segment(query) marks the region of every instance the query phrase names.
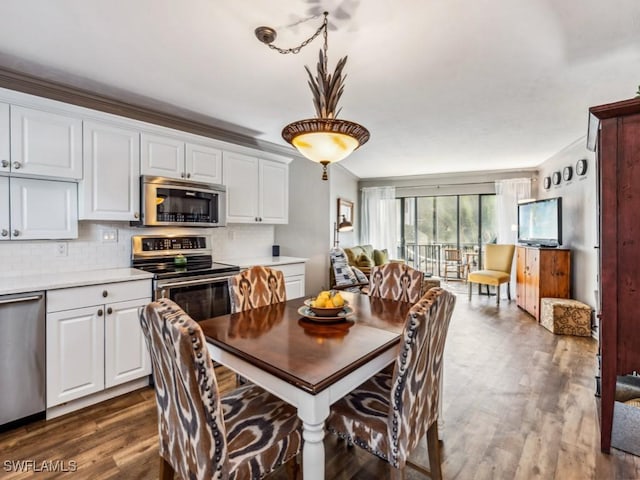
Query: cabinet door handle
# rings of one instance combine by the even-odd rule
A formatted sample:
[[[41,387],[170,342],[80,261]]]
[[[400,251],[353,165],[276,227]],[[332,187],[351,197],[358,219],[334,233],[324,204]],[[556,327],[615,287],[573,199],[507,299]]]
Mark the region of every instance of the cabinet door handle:
[[[10,162],[8,160],[4,159],[0,162],[3,168],[8,168],[10,164]]]
[[[21,166],[22,166],[20,162],[16,161],[14,161],[13,164],[13,168],[17,170],[21,168]]]
[[[9,231],[6,229],[2,229],[0,233],[1,236],[3,237],[7,237],[9,235]]]
[[[14,237],[18,237],[20,235],[20,231],[16,229],[14,229],[12,233],[12,234]]]
[[[113,311],[112,307],[108,307],[107,310],[107,314],[109,315],[113,313]]]
[[[134,212],[134,215],[133,215],[135,219],[139,219],[139,212]]]
[[[108,295],[108,291],[107,290],[103,290],[102,295],[105,299]]]
[[[185,172],[181,172],[181,178],[185,178]]]
[[[186,176],[186,178],[189,178],[187,179],[191,178],[191,174],[189,173],[187,173]]]
[[[100,309],[97,311],[97,315],[99,316],[103,316],[103,311],[104,310]]]

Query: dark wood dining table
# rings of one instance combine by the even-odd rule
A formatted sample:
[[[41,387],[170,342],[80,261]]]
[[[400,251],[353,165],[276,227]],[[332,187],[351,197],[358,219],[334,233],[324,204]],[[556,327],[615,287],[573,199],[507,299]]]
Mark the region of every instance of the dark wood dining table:
[[[321,323],[307,319],[299,311],[305,299],[300,298],[269,306],[212,318],[199,322],[208,341],[208,348],[213,359],[296,407],[303,424],[304,445],[302,459],[303,473],[305,480],[324,479],[324,424],[332,404],[393,361],[396,356],[404,321],[411,304],[344,292],[345,301],[354,312],[348,318],[331,323]]]

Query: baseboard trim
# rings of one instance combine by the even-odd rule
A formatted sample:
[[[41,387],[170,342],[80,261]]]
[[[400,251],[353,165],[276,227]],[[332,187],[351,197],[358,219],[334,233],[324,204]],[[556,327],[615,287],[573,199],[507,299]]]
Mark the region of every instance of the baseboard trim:
[[[83,408],[130,392],[150,385],[150,375],[145,377],[128,382],[94,394],[84,397],[50,408],[46,410],[46,419],[49,420]]]

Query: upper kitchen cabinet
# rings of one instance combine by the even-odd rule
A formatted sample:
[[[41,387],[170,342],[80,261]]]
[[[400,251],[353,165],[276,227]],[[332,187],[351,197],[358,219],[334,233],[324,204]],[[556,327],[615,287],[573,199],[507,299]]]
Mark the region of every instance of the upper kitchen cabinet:
[[[185,164],[186,178],[196,181],[217,184],[222,184],[222,150],[204,144],[196,143],[186,143],[186,153]]]
[[[140,216],[140,180],[140,136],[137,130],[109,123],[84,121],[83,146],[84,177],[79,186],[79,219],[126,221],[137,221]]]
[[[8,172],[10,167],[10,150],[9,123],[10,125],[9,116],[9,105],[5,103],[0,103],[0,172]]]
[[[64,114],[11,105],[10,110],[10,158],[0,163],[2,171],[16,174],[33,175],[75,180],[81,179],[83,174],[82,167],[82,119]]]
[[[77,184],[73,182],[11,177],[0,177],[0,240],[71,239],[78,237],[77,220]]]
[[[233,152],[225,151],[223,165],[223,182],[227,189],[227,223],[253,223],[284,224],[288,223],[288,164]]]
[[[222,151],[206,144],[206,139],[200,142],[188,142],[178,137],[174,137],[143,133],[141,137],[141,174],[181,179],[187,179],[200,182],[218,184],[222,183],[221,175],[222,171]]]

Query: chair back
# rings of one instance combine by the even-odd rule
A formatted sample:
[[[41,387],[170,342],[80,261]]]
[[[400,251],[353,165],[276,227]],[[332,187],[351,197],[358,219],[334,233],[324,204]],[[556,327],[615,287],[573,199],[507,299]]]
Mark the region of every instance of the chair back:
[[[462,258],[460,249],[452,249],[448,248],[444,250],[445,256],[445,261],[450,262],[461,262]]]
[[[485,247],[485,269],[503,272],[510,274],[512,269],[512,265],[515,248],[515,245],[511,244],[487,244]]]
[[[285,288],[284,275],[282,271],[262,266],[254,266],[234,276],[229,278],[228,282],[231,308],[231,313],[234,313],[286,301],[286,292]]]
[[[207,349],[204,336],[199,325],[170,299],[161,299],[146,306],[140,318],[141,325],[151,357],[159,422],[160,456],[166,460],[181,478],[210,479],[219,473],[218,466],[225,475],[228,470],[228,450],[222,408],[212,361]]]
[[[439,287],[431,289],[412,307],[407,316],[401,339],[401,349],[397,358],[393,376],[389,412],[387,423],[390,463],[397,468],[404,467],[409,453],[414,450],[429,428],[437,420],[438,414],[439,391],[445,341],[456,298],[452,293]]]
[[[420,299],[422,292],[422,287],[424,276],[422,272],[402,263],[393,262],[382,265],[373,267],[371,273],[369,295],[373,297],[380,297],[385,299],[415,303]]]

